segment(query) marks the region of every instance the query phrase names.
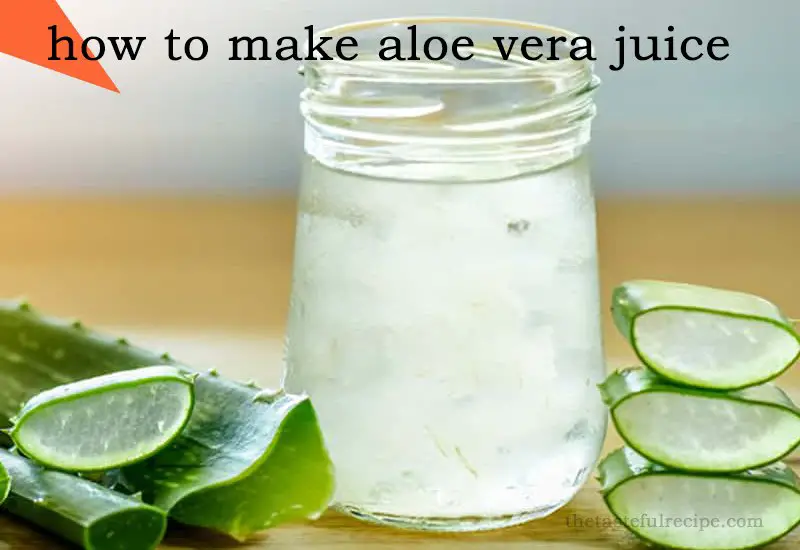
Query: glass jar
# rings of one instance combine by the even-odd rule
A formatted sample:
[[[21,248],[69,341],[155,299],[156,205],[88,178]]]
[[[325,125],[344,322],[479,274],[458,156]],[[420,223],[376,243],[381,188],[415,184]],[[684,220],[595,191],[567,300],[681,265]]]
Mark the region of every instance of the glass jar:
[[[504,20],[433,18],[367,22],[329,29],[320,36],[358,38],[358,59],[312,62],[304,66],[305,161],[300,187],[284,384],[288,391],[310,394],[336,468],[335,508],[362,519],[405,528],[448,531],[480,530],[510,526],[550,514],[570,500],[591,474],[605,438],[607,415],[595,385],[604,377],[594,204],[585,151],[595,110],[592,95],[598,84],[590,62],[570,59],[568,43],[555,42],[558,60],[551,60],[548,37],[574,37],[563,30]],[[386,61],[377,58],[381,38],[394,35],[408,48],[413,25],[419,49],[429,37],[473,39],[472,60]],[[517,53],[501,60],[494,37],[539,37],[544,42],[544,57],[530,62]]]

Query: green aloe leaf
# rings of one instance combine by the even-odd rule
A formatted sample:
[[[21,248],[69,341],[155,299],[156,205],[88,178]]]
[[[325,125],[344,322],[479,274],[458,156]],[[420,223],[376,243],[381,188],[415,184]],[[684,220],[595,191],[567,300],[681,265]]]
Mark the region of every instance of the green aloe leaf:
[[[124,339],[107,336],[88,329],[81,323],[40,315],[25,303],[0,302],[0,416],[11,417],[22,404],[40,392],[63,384],[120,371],[150,366],[171,365],[190,375],[196,375],[194,409],[185,429],[171,445],[143,463],[123,469],[124,479],[130,491],[142,493],[144,500],[161,508],[177,521],[190,525],[214,529],[241,541],[260,531],[288,521],[315,518],[326,509],[333,495],[333,469],[310,398],[262,390],[251,385],[234,382],[214,373],[200,373],[171,357],[134,346]]]
[[[0,449],[0,461],[13,478],[13,485],[3,508],[12,514],[88,550],[151,550],[157,547],[165,534],[167,523],[166,515],[162,510],[73,475],[46,469],[22,457]]]
[[[327,507],[333,488],[330,466],[317,426],[316,416],[308,398],[281,393],[255,392],[250,388],[208,374],[197,379],[197,397],[205,412],[195,413],[185,433],[174,444],[151,459],[123,470],[126,484],[143,493],[145,500],[169,511],[170,516],[183,523],[211,528],[227,533],[242,541],[252,533],[292,520],[317,517]]]

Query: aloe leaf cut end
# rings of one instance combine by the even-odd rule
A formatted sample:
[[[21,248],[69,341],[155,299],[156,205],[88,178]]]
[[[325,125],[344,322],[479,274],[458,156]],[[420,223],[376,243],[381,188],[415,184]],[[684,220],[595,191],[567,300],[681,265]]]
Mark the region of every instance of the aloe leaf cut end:
[[[161,510],[130,498],[73,475],[45,469],[22,457],[0,449],[0,460],[13,478],[13,485],[4,506],[8,512],[88,550],[152,550],[158,546],[165,534],[167,525],[166,514]]]
[[[764,383],[782,374],[800,357],[800,338],[792,325],[775,305],[760,297],[744,293],[702,286],[658,281],[631,281],[616,287],[612,295],[612,315],[616,327],[630,343],[644,364],[674,383],[717,390],[735,390]]]
[[[619,369],[609,374],[604,381],[597,386],[605,405],[613,410],[615,406],[631,394],[645,389],[656,383],[664,382],[665,380],[648,369],[641,367],[627,367],[629,368]]]
[[[11,481],[7,471],[4,466],[0,462],[0,505],[5,501],[10,491],[10,487]]]
[[[687,550],[742,550],[759,547],[782,538],[800,524],[800,484],[795,474],[782,462],[760,469],[726,476],[678,472],[653,465],[629,449],[624,448],[613,452],[597,466],[606,482],[603,487],[603,497],[613,515],[633,534],[646,541],[663,547]]]
[[[145,508],[130,509],[110,514],[95,521],[86,531],[84,542],[84,547],[88,550],[155,550],[165,535],[167,526],[166,517],[162,511],[160,516],[153,512],[153,507]],[[135,537],[129,537],[129,533],[133,530],[137,531]]]

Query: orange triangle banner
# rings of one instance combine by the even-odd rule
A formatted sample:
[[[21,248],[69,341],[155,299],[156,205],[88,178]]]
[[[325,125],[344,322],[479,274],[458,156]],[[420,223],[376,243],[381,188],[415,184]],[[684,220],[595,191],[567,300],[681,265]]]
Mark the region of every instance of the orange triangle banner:
[[[81,53],[82,38],[59,5],[57,0],[0,0],[0,52],[112,91],[119,92],[117,87],[105,71],[99,61],[85,59]],[[70,37],[73,41],[76,60],[64,60],[67,54],[59,54],[60,60],[50,60],[52,53],[52,31],[47,28],[57,25],[58,37]],[[60,51],[66,51],[66,45],[60,45]]]

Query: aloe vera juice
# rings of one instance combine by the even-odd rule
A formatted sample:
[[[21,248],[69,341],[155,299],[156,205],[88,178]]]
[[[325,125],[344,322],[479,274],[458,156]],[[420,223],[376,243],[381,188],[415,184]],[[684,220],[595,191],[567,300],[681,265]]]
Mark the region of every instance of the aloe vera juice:
[[[411,516],[438,526],[454,517],[468,523],[516,522],[548,514],[570,499],[590,474],[604,437],[607,416],[595,386],[605,375],[601,345],[594,223],[590,187],[580,160],[543,174],[525,175],[496,182],[462,183],[383,181],[328,169],[310,160],[301,188],[285,385],[290,392],[307,392],[313,400],[336,467],[338,506],[361,517],[392,521]]]

